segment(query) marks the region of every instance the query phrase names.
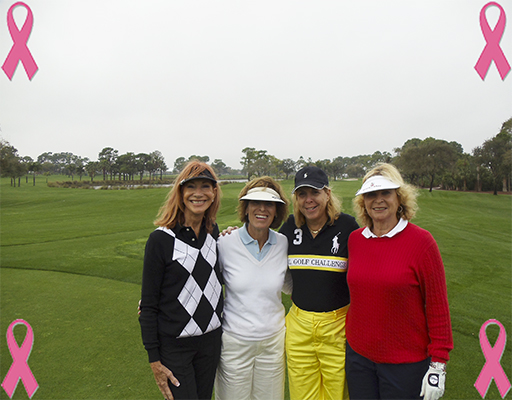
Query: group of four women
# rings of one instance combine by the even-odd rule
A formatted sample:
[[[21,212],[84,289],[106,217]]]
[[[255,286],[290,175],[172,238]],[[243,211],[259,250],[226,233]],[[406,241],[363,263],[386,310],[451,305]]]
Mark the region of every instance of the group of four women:
[[[444,392],[445,368],[449,352],[453,346],[443,264],[435,241],[428,232],[409,222],[417,210],[415,189],[405,183],[396,168],[389,164],[381,164],[367,174],[354,200],[354,209],[365,228],[360,228],[353,217],[341,212],[340,202],[331,192],[326,174],[320,168],[308,166],[296,173],[293,193],[293,215],[288,216],[288,201],[280,185],[268,176],[249,181],[240,193],[238,211],[243,227],[221,237],[214,219],[219,208],[221,191],[212,167],[200,162],[191,162],[180,173],[155,223],[158,227],[150,236],[146,245],[139,319],[144,343],[156,381],[165,399],[211,399],[214,386],[216,400],[245,399],[283,399],[286,363],[291,399],[414,399],[437,400]],[[292,305],[286,317],[280,292],[291,294]]]

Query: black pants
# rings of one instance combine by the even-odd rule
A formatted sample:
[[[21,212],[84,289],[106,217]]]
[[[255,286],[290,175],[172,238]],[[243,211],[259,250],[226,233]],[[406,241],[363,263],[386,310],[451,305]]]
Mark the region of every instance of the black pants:
[[[169,381],[167,382],[175,399],[201,399],[210,400],[212,396],[213,388],[217,366],[220,358],[221,344],[221,328],[214,331],[201,336],[187,338],[167,340],[161,340],[160,353],[161,363],[171,370],[180,383],[180,387],[176,387]]]
[[[415,363],[399,364],[377,364],[355,352],[347,341],[346,360],[346,377],[348,385],[349,395],[351,400],[371,399],[420,399],[421,386],[423,378],[429,368],[430,358]]]

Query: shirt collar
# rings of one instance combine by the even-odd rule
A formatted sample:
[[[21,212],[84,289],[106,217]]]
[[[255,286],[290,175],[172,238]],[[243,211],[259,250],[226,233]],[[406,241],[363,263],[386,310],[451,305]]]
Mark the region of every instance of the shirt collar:
[[[240,237],[245,246],[251,243],[256,241],[256,239],[252,238],[248,232],[247,228],[247,224],[245,224],[237,231],[239,231]],[[272,245],[276,244],[277,241],[275,232],[273,230],[269,229],[269,237],[266,243],[265,244],[269,243],[268,244]]]
[[[407,220],[401,218],[398,222],[396,226],[389,232],[380,237],[388,237],[390,238],[401,232],[405,229],[408,224]],[[370,238],[380,238],[372,232],[369,228],[370,227],[366,227],[362,232],[362,234],[365,238],[369,239]]]

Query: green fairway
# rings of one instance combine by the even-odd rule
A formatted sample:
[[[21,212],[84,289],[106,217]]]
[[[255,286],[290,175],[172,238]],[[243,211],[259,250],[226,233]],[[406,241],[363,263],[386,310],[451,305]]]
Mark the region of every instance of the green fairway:
[[[34,345],[28,363],[40,386],[32,399],[162,399],[154,381],[141,340],[137,314],[145,241],[154,227],[152,222],[169,189],[99,190],[48,188],[42,179],[34,186],[30,183],[14,189],[4,177],[1,181],[0,340],[0,381],[4,378],[12,362],[5,339],[8,324],[19,317],[29,322],[34,330]],[[445,265],[455,347],[448,365],[446,399],[481,399],[473,385],[485,362],[479,343],[479,328],[488,319],[497,319],[503,324],[510,339],[512,331],[512,196],[477,193],[445,192],[420,190],[420,209],[414,223],[430,231],[438,243]],[[222,185],[223,197],[218,222],[220,228],[239,224],[236,212],[237,198],[242,182]],[[343,211],[353,215],[351,200],[361,183],[354,181],[333,182],[334,192],[343,199]],[[500,361],[508,377],[512,381],[512,344],[510,340]],[[487,394],[487,399],[501,399],[494,380]],[[25,388],[20,381],[13,399],[27,399]],[[492,346],[499,333],[495,325],[486,330]],[[19,343],[23,340],[25,328],[19,325],[14,331]],[[290,193],[294,182],[284,181],[285,193]],[[8,398],[4,390],[0,388],[0,399]],[[506,398],[512,398],[511,390]]]

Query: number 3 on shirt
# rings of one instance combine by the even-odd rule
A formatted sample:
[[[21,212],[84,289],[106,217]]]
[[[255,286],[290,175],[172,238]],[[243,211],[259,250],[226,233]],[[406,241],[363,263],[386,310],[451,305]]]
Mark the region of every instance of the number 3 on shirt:
[[[295,229],[294,233],[296,236],[296,237],[293,242],[294,245],[300,245],[302,242],[302,230],[300,229]]]

